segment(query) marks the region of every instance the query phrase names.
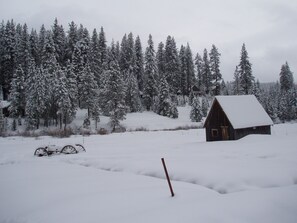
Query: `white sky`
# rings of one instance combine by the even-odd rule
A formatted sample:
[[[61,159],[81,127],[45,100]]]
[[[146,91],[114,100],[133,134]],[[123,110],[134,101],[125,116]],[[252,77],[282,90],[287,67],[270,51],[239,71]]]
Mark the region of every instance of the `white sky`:
[[[227,82],[232,80],[235,67],[239,62],[241,46],[245,43],[252,63],[254,76],[262,82],[275,81],[279,79],[281,65],[288,61],[296,83],[297,76],[297,0],[291,0],[184,0],[180,1],[174,0],[65,0],[0,0],[0,19],[7,20],[12,18],[18,23],[26,22],[29,27],[39,29],[42,23],[49,29],[53,23],[55,16],[67,31],[68,25],[72,20],[78,24],[83,24],[91,33],[94,28],[104,27],[109,43],[113,38],[120,41],[125,33],[133,32],[134,36],[139,35],[145,49],[149,33],[152,34],[155,46],[161,41],[165,42],[167,35],[171,35],[175,37],[178,47],[189,42],[194,55],[198,51],[201,55],[204,48],[210,50],[212,43],[217,46],[221,54],[221,69],[223,77]]]

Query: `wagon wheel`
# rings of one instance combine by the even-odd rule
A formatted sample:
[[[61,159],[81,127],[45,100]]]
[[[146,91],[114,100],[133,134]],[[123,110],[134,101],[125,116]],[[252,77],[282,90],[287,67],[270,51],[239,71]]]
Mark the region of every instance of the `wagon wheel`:
[[[61,151],[61,153],[68,154],[74,154],[79,152],[75,149],[76,148],[71,145],[67,145],[63,147]]]
[[[85,147],[80,144],[75,144],[77,151],[78,152],[86,152],[85,148],[83,148]]]
[[[34,153],[34,155],[39,157],[44,156],[48,156],[48,153],[46,149],[42,147],[40,147],[36,149]]]

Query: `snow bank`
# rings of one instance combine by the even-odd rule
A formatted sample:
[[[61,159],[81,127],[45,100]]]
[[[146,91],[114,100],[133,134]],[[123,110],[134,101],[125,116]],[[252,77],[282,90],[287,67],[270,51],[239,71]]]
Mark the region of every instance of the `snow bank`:
[[[197,128],[202,126],[201,122],[197,123],[190,120],[190,114],[191,106],[186,106],[184,107],[178,107],[179,116],[176,120],[168,117],[161,116],[153,112],[146,111],[134,113],[128,113],[125,120],[121,121],[121,125],[125,127],[127,131],[133,131],[138,130],[149,131],[169,129],[186,128],[184,129],[193,128]],[[72,125],[78,126],[82,126],[83,121],[86,116],[87,112],[85,109],[77,111],[77,116]],[[108,129],[109,117],[104,116],[100,116],[100,121],[98,124],[98,128],[104,128]],[[94,121],[92,121],[92,129],[94,129]]]

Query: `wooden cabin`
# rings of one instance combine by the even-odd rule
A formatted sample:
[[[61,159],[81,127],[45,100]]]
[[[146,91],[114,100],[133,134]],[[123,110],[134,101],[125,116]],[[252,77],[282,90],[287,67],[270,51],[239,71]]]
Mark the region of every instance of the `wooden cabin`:
[[[234,96],[216,96],[209,111],[204,123],[204,127],[206,130],[206,141],[232,140],[236,140],[250,134],[271,134],[271,126],[273,123],[271,119],[266,112],[254,95],[239,95]]]

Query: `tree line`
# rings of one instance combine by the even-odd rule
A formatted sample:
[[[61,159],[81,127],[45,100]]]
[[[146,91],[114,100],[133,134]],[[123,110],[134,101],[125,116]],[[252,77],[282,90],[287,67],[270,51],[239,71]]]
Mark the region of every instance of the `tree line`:
[[[280,75],[280,81],[277,86],[267,90],[260,89],[260,83],[256,81],[252,73],[252,68],[245,45],[243,44],[240,56],[240,61],[235,70],[233,83],[225,83],[220,70],[220,53],[216,46],[212,45],[210,51],[204,49],[203,54],[196,53],[194,57],[189,43],[177,47],[174,37],[168,36],[165,41],[158,44],[155,51],[154,39],[150,34],[144,49],[139,36],[135,36],[131,33],[124,35],[121,42],[112,40],[108,45],[103,27],[98,31],[94,29],[91,34],[86,27],[70,22],[67,31],[55,20],[51,28],[47,30],[43,24],[39,31],[33,29],[29,32],[27,24],[17,24],[12,20],[0,23],[0,84],[3,90],[3,98],[10,101],[10,116],[15,120],[25,117],[27,129],[37,129],[41,126],[59,125],[64,127],[74,119],[78,108],[88,109],[88,119],[94,119],[97,126],[101,114],[109,116],[112,129],[115,130],[119,125],[119,121],[125,118],[126,112],[136,112],[145,110],[152,111],[164,116],[174,118],[178,117],[177,105],[188,103],[192,106],[191,119],[199,122],[207,109],[207,98],[217,95],[226,94],[255,94],[259,99],[272,118],[283,120],[296,119],[296,88],[288,63],[283,64]],[[199,90],[193,93],[193,85]]]

